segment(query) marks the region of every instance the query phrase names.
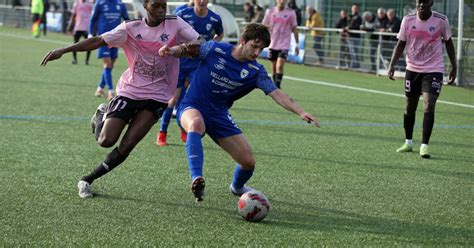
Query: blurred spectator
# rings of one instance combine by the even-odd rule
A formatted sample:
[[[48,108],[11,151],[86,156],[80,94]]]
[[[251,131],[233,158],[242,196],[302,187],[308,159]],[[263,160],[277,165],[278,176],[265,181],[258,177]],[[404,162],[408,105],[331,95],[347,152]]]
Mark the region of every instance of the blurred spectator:
[[[44,11],[43,12],[41,19],[41,24],[43,31],[43,35],[46,36],[47,34],[47,15],[46,17],[48,10],[49,12],[50,6],[49,0],[43,0]]]
[[[360,25],[360,30],[366,31],[368,32],[372,32],[376,31],[376,18],[371,12],[367,11],[365,12],[364,12],[362,17],[363,21],[361,27]],[[378,35],[372,34],[370,34],[369,41],[369,55],[371,63],[371,71],[376,71],[376,66],[375,62],[377,57],[376,50],[377,52],[378,40]]]
[[[378,31],[383,32],[386,28],[388,21],[388,17],[387,19],[386,13],[384,8],[379,8],[377,11],[377,16],[375,21],[376,23],[376,31]]]
[[[385,32],[394,33],[398,33],[400,30],[401,24],[401,20],[397,17],[394,9],[388,9],[387,14],[387,25],[385,31],[384,29]],[[397,40],[396,36],[383,36],[384,40],[384,45],[382,48],[382,52],[384,59],[389,60],[391,59],[392,52]],[[400,68],[404,68],[405,64],[405,60],[399,60],[397,64],[399,67],[401,67],[396,69],[398,70],[402,70]]]
[[[72,14],[69,23],[68,27],[68,31],[72,33],[74,38],[74,43],[80,42],[79,41],[82,36],[85,40],[88,36],[88,32],[89,24],[92,12],[94,6],[94,2],[90,0],[76,0],[73,5],[71,13]],[[77,52],[73,51],[73,59],[72,64],[77,64]],[[86,56],[85,64],[88,65],[91,51],[87,51]]]
[[[16,28],[23,27],[24,23],[23,19],[21,15],[21,10],[17,7],[21,7],[22,5],[21,0],[13,0],[12,3],[12,9],[14,9],[16,18]]]
[[[245,2],[244,5],[244,16],[245,22],[252,22],[255,13],[253,5],[249,2]]]
[[[41,18],[43,14],[44,10],[44,7],[43,0],[32,0],[31,5],[32,23],[33,21],[32,28],[32,33],[33,37],[38,38],[39,38],[40,32]]]
[[[361,37],[362,36],[358,33],[350,33],[349,31],[349,47],[351,59],[350,67],[355,69],[360,68],[360,64],[359,61],[360,59],[359,52]],[[349,22],[347,28],[347,30],[359,30],[361,25],[362,25],[362,19],[359,15],[359,5],[357,4],[353,4],[351,8],[352,15],[350,15]]]
[[[301,9],[296,5],[296,1],[294,0],[289,0],[288,5],[288,7],[294,10],[296,15],[297,23],[298,26],[301,26],[302,22],[302,18]]]
[[[319,12],[314,9],[311,5],[308,5],[306,9],[306,13],[308,18],[306,22],[306,27],[311,28],[322,28],[324,27],[324,23],[322,18]],[[324,60],[324,51],[322,48],[322,42],[324,35],[324,31],[320,30],[311,30],[311,35],[313,38],[313,47],[315,51],[315,52],[318,56],[319,64],[323,64]]]
[[[254,19],[253,17],[252,22],[261,23],[264,17],[265,12],[263,8],[259,5],[258,6],[257,0],[251,0],[253,6],[254,12]]]
[[[340,43],[339,66],[344,67],[346,67],[350,65],[350,59],[351,59],[349,51],[348,42],[348,33],[344,31],[340,33]],[[347,27],[349,22],[348,15],[346,10],[341,10],[340,13],[340,17],[336,25],[336,28],[343,29]]]

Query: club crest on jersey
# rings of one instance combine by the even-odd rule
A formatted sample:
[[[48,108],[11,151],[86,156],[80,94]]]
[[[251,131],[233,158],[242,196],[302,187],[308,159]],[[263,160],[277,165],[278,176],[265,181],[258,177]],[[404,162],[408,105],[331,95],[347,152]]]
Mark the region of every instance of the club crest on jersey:
[[[138,35],[134,37],[138,40],[142,40],[143,39],[141,35],[142,34],[138,34]]]
[[[160,38],[162,42],[165,42],[169,40],[169,34],[168,34],[162,33],[164,34],[161,34]]]
[[[430,26],[429,28],[430,32],[434,32],[435,31],[435,27],[434,26]]]
[[[412,29],[416,29],[416,26],[414,25],[410,28]]]
[[[119,10],[120,10],[120,5],[116,5],[116,9]]]
[[[249,71],[245,69],[242,69],[240,73],[240,77],[243,78],[247,77],[249,73]]]
[[[207,25],[206,23],[206,28],[209,32],[211,30],[212,26],[213,25],[209,23]]]

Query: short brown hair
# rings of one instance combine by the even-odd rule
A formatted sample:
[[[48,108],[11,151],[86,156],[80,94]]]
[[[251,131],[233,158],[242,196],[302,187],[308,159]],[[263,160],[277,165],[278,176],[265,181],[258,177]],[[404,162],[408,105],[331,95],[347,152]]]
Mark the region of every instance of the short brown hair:
[[[269,45],[271,40],[269,31],[267,27],[265,25],[257,23],[250,23],[245,26],[243,31],[241,35],[241,38],[246,42],[253,40],[262,41],[266,47],[270,46]]]

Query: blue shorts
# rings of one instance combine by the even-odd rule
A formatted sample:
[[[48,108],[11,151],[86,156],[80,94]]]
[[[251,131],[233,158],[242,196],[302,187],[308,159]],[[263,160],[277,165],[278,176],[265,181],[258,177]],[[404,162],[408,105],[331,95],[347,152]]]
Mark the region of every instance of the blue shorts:
[[[192,81],[190,80],[194,77],[196,70],[196,68],[188,69],[181,69],[180,67],[178,80],[177,87],[178,88],[180,88],[186,85],[185,84],[186,79],[188,79],[190,83]]]
[[[182,102],[179,106],[177,110],[177,118],[179,126],[181,127],[180,119],[185,110],[191,109],[195,109],[199,111],[203,117],[205,125],[206,132],[217,144],[219,138],[224,138],[236,135],[242,134],[242,132],[235,123],[232,118],[232,117],[228,111],[216,112],[205,111],[204,108],[200,108],[199,106],[185,102]]]
[[[98,49],[98,58],[106,58],[108,57],[112,59],[117,59],[118,55],[118,48],[112,47],[114,48],[110,48],[107,46],[103,46]]]

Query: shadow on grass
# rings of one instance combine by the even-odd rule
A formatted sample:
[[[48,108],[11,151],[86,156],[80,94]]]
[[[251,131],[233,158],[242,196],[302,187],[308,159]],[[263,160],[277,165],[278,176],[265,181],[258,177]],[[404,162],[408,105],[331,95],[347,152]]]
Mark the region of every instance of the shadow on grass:
[[[384,240],[391,239],[417,244],[448,245],[467,245],[472,242],[473,233],[472,229],[437,226],[401,220],[391,219],[354,213],[332,209],[322,208],[307,204],[300,204],[272,199],[273,205],[278,205],[285,206],[288,210],[273,209],[272,215],[267,221],[270,225],[275,225],[290,229],[297,229],[330,232],[339,232],[352,233],[357,236],[357,233],[378,235],[378,239]],[[300,209],[310,209],[314,210],[314,214],[306,214],[301,212]]]

